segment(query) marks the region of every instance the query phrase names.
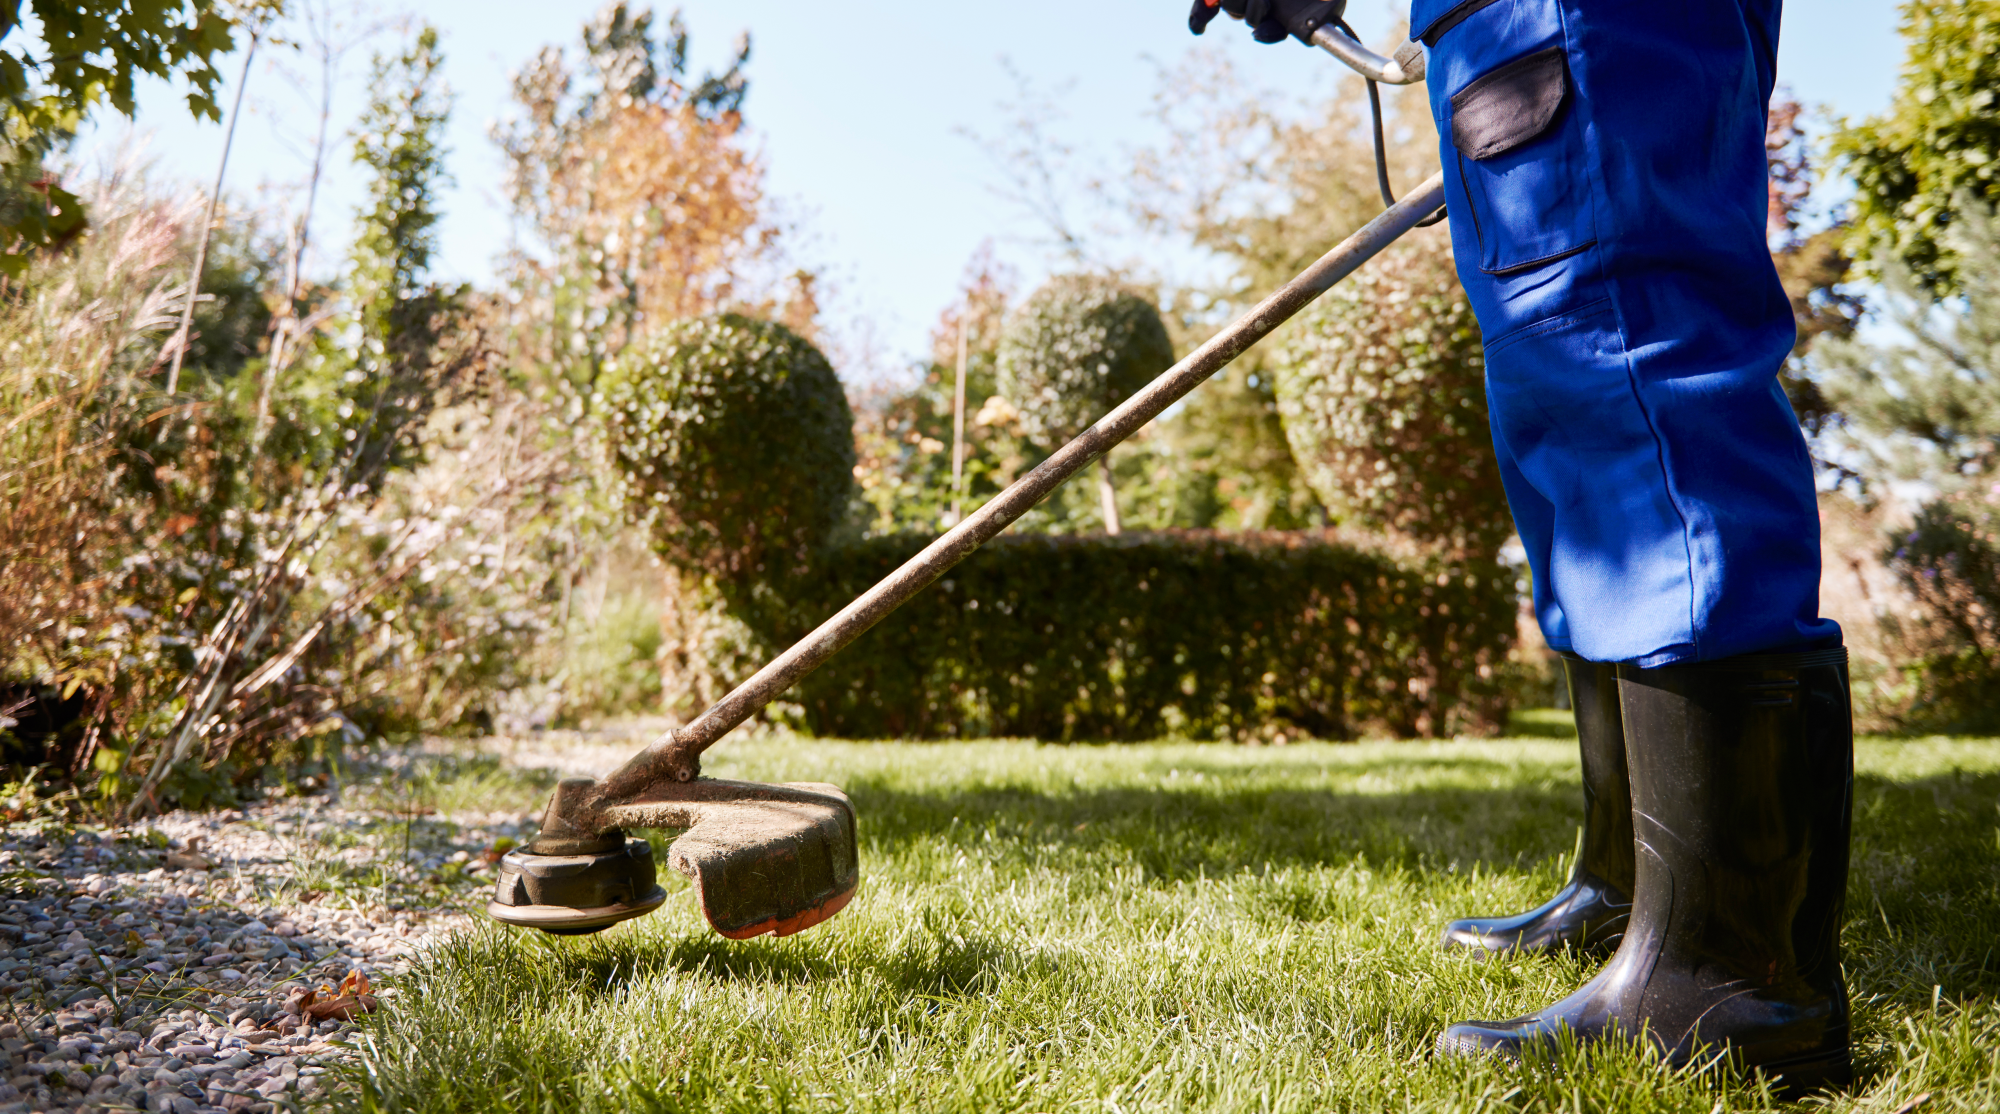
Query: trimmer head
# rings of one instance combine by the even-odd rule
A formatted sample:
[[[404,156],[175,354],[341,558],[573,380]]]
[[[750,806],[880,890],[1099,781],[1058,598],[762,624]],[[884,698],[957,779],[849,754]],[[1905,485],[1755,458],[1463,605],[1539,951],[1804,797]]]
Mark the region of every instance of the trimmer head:
[[[622,832],[613,832],[598,841],[602,849],[585,847],[575,854],[537,853],[531,848],[511,851],[502,858],[494,899],[488,904],[487,913],[500,922],[562,935],[586,935],[657,909],[665,900],[665,891],[658,885],[650,844],[644,839],[627,840]]]
[[[835,916],[858,887],[859,869],[853,809],[841,789],[822,783],[769,784],[700,778],[692,781],[656,783],[629,797],[593,807],[594,782],[578,778],[559,787],[540,838],[504,857],[489,915],[504,923],[567,935],[590,933],[651,911],[664,903],[648,842],[624,837],[623,827],[686,828],[670,847],[668,864],[692,881],[701,910],[718,933],[733,939],[794,933]],[[600,822],[618,826],[596,835],[569,825],[572,809],[590,809]]]

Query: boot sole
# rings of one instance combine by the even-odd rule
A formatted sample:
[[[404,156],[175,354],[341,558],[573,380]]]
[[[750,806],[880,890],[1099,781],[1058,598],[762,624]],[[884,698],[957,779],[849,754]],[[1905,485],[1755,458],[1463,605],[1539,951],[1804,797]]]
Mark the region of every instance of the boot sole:
[[[1844,1047],[1835,1052],[1814,1054],[1753,1065],[1742,1065],[1743,1070],[1760,1074],[1771,1080],[1774,1092],[1782,1099],[1795,1099],[1814,1092],[1843,1090],[1852,1084],[1851,1051]],[[1449,1031],[1439,1034],[1433,1046],[1433,1056],[1493,1056],[1517,1062],[1521,1057],[1517,1049],[1486,1045],[1474,1038],[1466,1036],[1455,1037]]]
[[[1782,1098],[1793,1099],[1813,1092],[1842,1090],[1851,1085],[1853,1075],[1850,1049],[1843,1047],[1839,1051],[1745,1066],[1749,1070],[1770,1078],[1776,1093]]]

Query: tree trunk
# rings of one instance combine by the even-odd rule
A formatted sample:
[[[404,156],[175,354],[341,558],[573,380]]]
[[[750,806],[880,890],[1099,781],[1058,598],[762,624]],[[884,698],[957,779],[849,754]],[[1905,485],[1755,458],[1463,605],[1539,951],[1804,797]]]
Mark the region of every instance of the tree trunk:
[[[1116,502],[1112,471],[1108,452],[1098,458],[1099,470],[1099,490],[1106,533],[1115,536],[1121,534],[1121,523]]]

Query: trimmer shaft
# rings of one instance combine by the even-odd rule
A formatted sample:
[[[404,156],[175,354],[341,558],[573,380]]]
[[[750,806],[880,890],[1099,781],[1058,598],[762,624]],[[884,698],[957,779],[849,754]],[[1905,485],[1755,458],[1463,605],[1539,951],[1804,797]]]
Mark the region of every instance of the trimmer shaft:
[[[589,777],[567,778],[555,787],[534,844],[506,856],[491,915],[502,922],[570,934],[595,931],[663,904],[648,844],[623,839],[622,829],[681,829],[668,864],[690,879],[702,913],[716,931],[732,939],[791,934],[832,918],[854,897],[861,878],[853,804],[837,786],[820,783],[763,784],[701,777],[699,758],[705,750],[1040,502],[1066,481],[1148,423],[1393,241],[1443,208],[1443,174],[1436,174],[1074,439],[687,724],[672,729],[600,782]],[[1372,80],[1389,80],[1390,60],[1363,58]]]
[[[504,923],[566,936],[594,933],[620,921],[644,915],[664,903],[665,892],[658,884],[650,845],[645,839],[627,839],[622,832],[613,832],[576,847],[550,848],[568,853],[537,853],[541,841],[503,856],[494,898],[487,906],[488,915]]]

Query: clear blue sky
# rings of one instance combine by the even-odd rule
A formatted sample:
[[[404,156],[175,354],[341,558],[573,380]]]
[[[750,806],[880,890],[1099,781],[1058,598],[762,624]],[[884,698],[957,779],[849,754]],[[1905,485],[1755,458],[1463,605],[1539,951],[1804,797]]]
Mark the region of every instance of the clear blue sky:
[[[831,325],[852,351],[872,337],[878,367],[923,352],[929,325],[951,298],[969,256],[989,237],[1031,283],[1046,265],[1038,250],[1019,238],[1030,228],[990,193],[997,174],[967,133],[996,134],[1014,87],[1005,62],[1045,90],[1066,88],[1066,139],[1107,156],[1143,137],[1157,70],[1191,48],[1183,0],[1114,4],[1027,0],[982,4],[920,4],[882,0],[685,0],[697,69],[720,58],[740,30],[754,40],[746,116],[767,159],[770,190],[798,216],[807,234],[799,253],[832,277]],[[450,139],[456,186],[447,198],[440,270],[445,277],[484,280],[509,231],[498,188],[499,158],[486,137],[487,124],[507,110],[507,76],[546,43],[573,43],[594,4],[519,0],[423,0],[374,10],[426,19],[440,27],[457,104]],[[1779,73],[1802,100],[1853,116],[1886,106],[1903,53],[1888,0],[1793,0],[1785,22]],[[226,189],[243,197],[302,182],[309,107],[290,76],[260,62],[250,77],[251,112],[239,129]],[[220,149],[221,126],[187,122],[168,89],[156,86],[143,93],[139,125],[161,173],[207,186]],[[1338,75],[1332,59],[1294,44],[1261,47],[1225,20],[1209,32],[1265,83],[1312,97]],[[330,180],[315,235],[341,242],[357,198],[356,178],[342,171]],[[1352,22],[1371,41],[1384,37],[1405,9],[1379,0],[1353,0]],[[339,115],[349,123],[361,97],[365,56],[349,63]],[[113,144],[121,127],[92,139],[93,150]]]

